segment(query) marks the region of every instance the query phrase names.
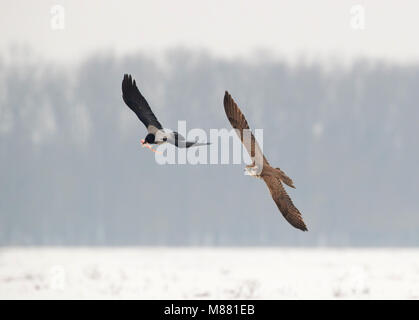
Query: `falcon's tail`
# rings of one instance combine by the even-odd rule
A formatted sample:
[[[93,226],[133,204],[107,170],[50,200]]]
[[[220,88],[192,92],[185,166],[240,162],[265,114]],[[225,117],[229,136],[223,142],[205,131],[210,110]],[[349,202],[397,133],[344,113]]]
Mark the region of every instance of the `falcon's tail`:
[[[291,178],[290,178],[279,168],[275,168],[275,176],[277,177],[284,183],[290,187],[295,188],[294,184]]]

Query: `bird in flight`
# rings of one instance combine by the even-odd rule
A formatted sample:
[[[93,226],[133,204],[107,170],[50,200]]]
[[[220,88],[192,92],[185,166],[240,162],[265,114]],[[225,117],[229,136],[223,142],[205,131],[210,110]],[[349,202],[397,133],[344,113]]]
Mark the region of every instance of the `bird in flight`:
[[[141,144],[155,152],[157,151],[150,146],[154,144],[159,145],[167,142],[181,148],[188,148],[194,146],[208,145],[210,143],[200,143],[197,141],[188,141],[180,134],[172,130],[164,129],[152,111],[148,103],[138,89],[135,80],[130,76],[132,75],[125,74],[122,83],[122,93],[123,99],[126,104],[137,116],[147,129],[148,133],[145,138],[141,140]]]
[[[287,176],[280,168],[272,168],[261,150],[259,145],[255,138],[251,132],[246,119],[241,111],[229,93],[226,90],[224,98],[224,107],[227,117],[246,149],[252,159],[255,159],[251,165],[246,166],[244,174],[263,179],[270,191],[272,197],[278,208],[287,221],[294,227],[303,231],[308,230],[299,211],[294,205],[291,199],[284,188],[283,183],[295,189],[292,179]]]

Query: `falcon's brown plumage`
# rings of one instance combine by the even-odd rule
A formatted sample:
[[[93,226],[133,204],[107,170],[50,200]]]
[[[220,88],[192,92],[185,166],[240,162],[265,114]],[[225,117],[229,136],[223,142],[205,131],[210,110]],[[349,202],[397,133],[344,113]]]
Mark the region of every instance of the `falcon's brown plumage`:
[[[263,154],[255,138],[252,133],[245,117],[229,93],[226,90],[224,98],[224,107],[227,117],[247,150],[252,159],[259,157],[259,159],[263,160],[263,167],[261,171],[257,176],[263,179],[268,187],[272,197],[278,208],[287,221],[293,226],[303,231],[307,231],[308,230],[299,211],[294,205],[290,197],[286,192],[282,182],[283,182],[289,186],[295,188],[292,180],[280,169],[271,167],[266,158]],[[248,131],[250,135],[250,139],[245,139]]]

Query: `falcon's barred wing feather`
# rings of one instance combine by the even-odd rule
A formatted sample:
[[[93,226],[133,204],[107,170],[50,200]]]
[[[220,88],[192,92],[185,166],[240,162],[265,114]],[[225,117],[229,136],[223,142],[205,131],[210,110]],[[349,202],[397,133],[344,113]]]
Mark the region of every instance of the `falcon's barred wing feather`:
[[[307,231],[308,230],[299,211],[294,205],[290,197],[286,192],[284,187],[279,179],[273,176],[266,176],[262,177],[269,189],[272,197],[278,208],[287,221],[294,227],[303,231]]]
[[[259,145],[250,129],[250,128],[245,117],[229,93],[226,90],[224,98],[224,106],[225,112],[233,128],[236,129],[236,132],[247,150],[251,158],[253,159],[260,156],[263,160],[264,164],[268,164],[266,159],[261,150]],[[251,136],[249,140],[248,134]]]
[[[138,89],[135,80],[132,79],[131,75],[125,74],[122,84],[123,100],[127,105],[138,117],[141,121],[147,128],[151,125],[159,129],[163,129],[162,125],[159,122],[155,116],[146,100],[142,95]]]

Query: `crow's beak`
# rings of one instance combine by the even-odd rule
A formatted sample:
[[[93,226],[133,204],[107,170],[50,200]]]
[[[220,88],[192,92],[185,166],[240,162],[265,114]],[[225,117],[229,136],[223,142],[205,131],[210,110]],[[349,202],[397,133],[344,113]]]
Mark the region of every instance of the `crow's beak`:
[[[143,149],[144,147],[156,153],[157,153],[161,154],[162,153],[158,151],[154,149],[153,149],[151,145],[145,142],[146,141],[142,139],[141,141],[140,139]]]

